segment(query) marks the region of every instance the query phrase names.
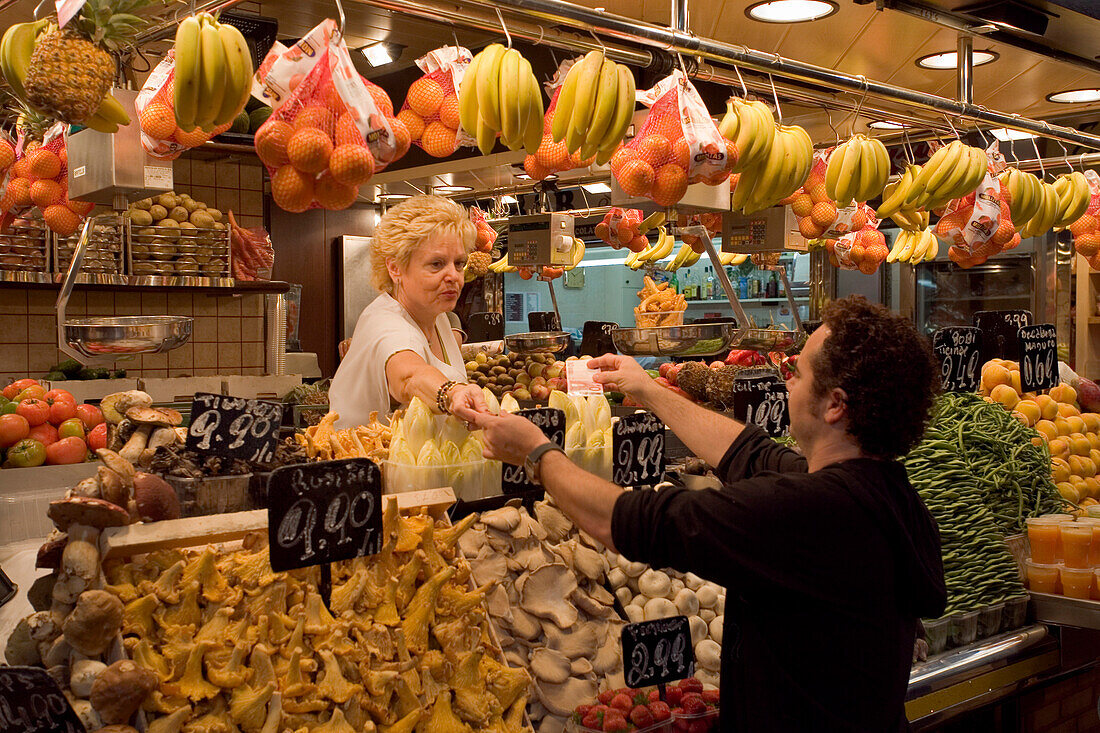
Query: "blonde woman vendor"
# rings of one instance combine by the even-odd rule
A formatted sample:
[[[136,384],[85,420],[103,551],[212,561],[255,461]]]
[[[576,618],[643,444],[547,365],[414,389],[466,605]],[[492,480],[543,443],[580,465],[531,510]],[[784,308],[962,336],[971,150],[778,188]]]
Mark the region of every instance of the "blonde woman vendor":
[[[389,209],[377,225],[371,246],[371,284],[381,293],[360,315],[347,353],[336,372],[329,391],[331,409],[340,415],[339,428],[366,424],[372,411],[385,415],[419,397],[437,412],[451,413],[459,405],[479,412],[487,410],[480,387],[466,383],[465,367],[448,316],[457,303],[464,281],[464,267],[475,240],[475,229],[463,207],[447,199],[434,196],[415,196]]]

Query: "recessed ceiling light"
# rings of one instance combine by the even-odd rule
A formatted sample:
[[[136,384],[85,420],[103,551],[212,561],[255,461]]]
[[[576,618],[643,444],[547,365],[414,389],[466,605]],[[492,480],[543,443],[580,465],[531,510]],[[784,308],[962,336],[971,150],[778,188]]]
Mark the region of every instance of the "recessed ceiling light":
[[[517,204],[518,202],[517,197],[510,195],[504,195],[500,197],[501,203],[506,204]]]
[[[1050,94],[1045,97],[1050,102],[1066,104],[1085,103],[1100,101],[1100,89],[1094,88],[1068,90]]]
[[[373,67],[379,67],[392,63],[397,60],[403,47],[397,44],[380,41],[364,47],[360,49],[370,65]]]
[[[771,0],[750,5],[745,11],[746,15],[755,20],[772,23],[794,23],[812,21],[824,18],[834,14],[839,10],[839,6],[831,0]]]
[[[1034,138],[1036,136],[1027,132],[1002,128],[989,130],[993,136],[1000,141],[1004,142]]]
[[[411,194],[391,193],[387,193],[385,194],[380,194],[376,197],[378,201],[387,202],[398,201],[411,198]]]
[[[586,184],[582,184],[581,188],[585,191],[592,194],[607,193],[611,193],[611,188],[608,184],[601,182]]]
[[[958,55],[956,51],[948,51],[939,53],[931,54],[918,58],[916,64],[920,67],[937,70],[952,70],[958,68]],[[972,64],[974,67],[994,62],[1000,56],[996,52],[988,50],[980,50],[974,49],[972,53]]]
[[[433,187],[433,193],[442,194],[454,194],[468,192],[473,190],[472,186],[460,185],[442,185]]]
[[[888,120],[875,120],[868,123],[868,128],[887,130],[896,130],[905,129],[911,126],[906,124]]]

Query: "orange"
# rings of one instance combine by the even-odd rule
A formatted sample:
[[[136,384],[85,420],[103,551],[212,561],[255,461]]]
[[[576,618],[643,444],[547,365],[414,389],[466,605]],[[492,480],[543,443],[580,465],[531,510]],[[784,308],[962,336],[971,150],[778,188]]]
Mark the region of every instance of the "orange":
[[[333,148],[332,140],[324,131],[311,127],[304,127],[293,133],[287,145],[287,156],[291,164],[302,172],[315,174],[319,173],[327,167]]]
[[[565,140],[554,143],[550,134],[546,134],[543,138],[539,148],[536,152],[536,159],[538,163],[549,171],[553,172],[567,169],[570,165],[570,157]]]
[[[335,123],[335,118],[331,110],[324,106],[310,105],[302,108],[294,117],[292,125],[295,131],[309,127],[319,129],[331,138]]]
[[[63,205],[54,205],[46,208],[43,212],[43,218],[47,226],[53,231],[59,235],[65,237],[69,236],[75,233],[80,226],[81,220],[79,216]]]
[[[628,162],[637,158],[638,156],[637,152],[632,148],[620,145],[613,154],[610,160],[610,167],[613,174],[618,177],[620,169]]]
[[[15,160],[15,153],[14,148],[11,143],[5,140],[0,140],[0,171],[5,170],[12,166]]]
[[[410,86],[406,100],[408,107],[417,114],[425,118],[433,117],[437,114],[445,96],[442,88],[435,80],[425,77],[420,77]]]
[[[318,91],[323,105],[337,114],[341,114],[345,112],[347,108],[335,87],[335,85],[330,78]]]
[[[363,135],[356,124],[355,119],[350,113],[341,115],[337,121],[335,128],[334,142],[336,146],[347,144],[357,144],[362,145],[364,141]]]
[[[391,118],[389,121],[393,133],[396,150],[394,157],[390,162],[396,161],[405,155],[408,151],[411,144],[411,135],[406,125],[400,120]]]
[[[378,109],[384,116],[393,118],[394,114],[393,105],[391,99],[385,91],[373,83],[366,81],[365,85],[368,91],[373,97],[375,104]]]
[[[1069,229],[1075,237],[1083,233],[1096,229],[1100,224],[1100,220],[1094,215],[1086,213],[1069,225]]]
[[[868,215],[864,209],[860,208],[852,215],[852,229],[856,231],[860,230],[867,226],[868,222]]]
[[[568,166],[572,169],[583,168],[591,166],[595,161],[596,156],[594,155],[587,159],[582,159],[580,156],[580,152],[579,150],[569,157],[569,162]]]
[[[631,196],[643,196],[647,194],[655,182],[655,172],[652,166],[643,160],[637,159],[629,161],[622,166],[616,178],[623,191]]]
[[[40,148],[26,156],[28,177],[35,179],[53,179],[61,173],[62,167],[62,162],[58,155],[46,149]]]
[[[312,202],[314,193],[314,179],[311,175],[303,173],[291,165],[284,165],[274,172],[271,179],[271,186],[272,196],[275,203],[285,210],[292,213],[299,213],[308,209]]]
[[[30,194],[31,184],[30,179],[24,178],[12,178],[9,183],[6,191],[7,195],[11,197],[12,204],[17,207],[26,207],[32,205],[33,201]]]
[[[265,165],[271,168],[277,168],[289,162],[287,154],[287,146],[293,130],[290,124],[281,120],[269,120],[257,133],[255,137],[255,146],[257,155]]]
[[[84,217],[94,208],[95,204],[91,202],[79,200],[65,200],[64,205],[79,216]]]
[[[1014,409],[1015,405],[1019,402],[1019,396],[1016,391],[1007,385],[1001,384],[993,388],[990,395],[993,400],[1000,403],[1009,409]]]
[[[795,196],[791,204],[792,212],[799,217],[809,217],[814,207],[813,201],[808,194],[802,193]]]
[[[166,140],[172,136],[176,128],[173,111],[168,104],[154,101],[147,105],[140,114],[140,126],[143,133],[157,140]]]
[[[335,180],[332,175],[326,172],[315,181],[314,188],[314,196],[318,204],[323,208],[329,210],[342,210],[350,206],[356,199],[359,191],[358,186],[346,185]]]
[[[180,128],[177,128],[174,135],[177,142],[187,148],[192,148],[201,145],[210,139],[211,135],[197,126],[195,129],[189,132],[184,131]]]
[[[374,160],[367,148],[360,145],[341,145],[334,149],[329,160],[329,173],[336,182],[349,186],[358,186],[369,180],[374,172]]]
[[[691,162],[691,151],[690,146],[686,138],[681,138],[676,141],[672,147],[673,162],[688,172]]]
[[[798,228],[801,235],[807,239],[816,239],[821,237],[825,231],[824,227],[817,224],[809,217],[804,217],[799,220],[799,224]]]
[[[726,139],[725,144],[727,158],[726,159],[726,167],[727,172],[731,172],[737,165],[740,157],[738,148],[734,142],[727,140]]]
[[[26,178],[28,175],[28,163],[25,152],[24,157],[17,160],[11,167],[11,174],[13,177]]]
[[[672,162],[659,168],[656,173],[650,197],[659,205],[669,207],[678,202],[686,193],[688,185],[687,176],[683,169]]]
[[[408,130],[412,140],[419,140],[424,132],[426,126],[425,119],[420,116],[414,111],[410,109],[404,109],[397,113],[397,119],[404,123]]]
[[[672,154],[672,149],[668,139],[661,135],[651,134],[643,138],[638,144],[635,149],[640,157],[651,165],[655,169],[659,168],[667,162]]]
[[[421,144],[426,153],[434,157],[441,158],[451,155],[455,152],[456,144],[456,132],[439,121],[433,121],[427,126],[421,138]]]
[[[837,217],[837,211],[836,206],[831,202],[825,201],[814,204],[810,214],[810,217],[815,224],[821,227],[826,227],[833,223]]]
[[[444,97],[438,112],[439,116],[439,121],[451,129],[456,130],[460,127],[459,105],[457,96],[453,94],[449,94]]]
[[[44,210],[48,207],[55,204],[63,203],[65,197],[62,186],[53,180],[46,179],[43,179],[32,182],[30,189],[30,196],[35,205]]]
[[[812,186],[807,185],[805,188],[806,193],[808,193],[814,203],[818,203],[830,200],[827,194],[823,183],[819,183]]]
[[[524,161],[524,169],[527,174],[533,180],[541,180],[547,177],[551,172],[540,164],[535,156],[527,155]]]

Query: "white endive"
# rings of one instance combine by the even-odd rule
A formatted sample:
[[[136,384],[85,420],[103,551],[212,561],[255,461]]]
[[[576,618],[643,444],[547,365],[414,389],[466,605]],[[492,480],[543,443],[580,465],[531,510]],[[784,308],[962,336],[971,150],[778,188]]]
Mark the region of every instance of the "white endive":
[[[506,393],[500,402],[500,411],[503,413],[515,413],[519,411],[520,407],[518,402],[511,393]]]
[[[568,454],[585,446],[585,435],[583,425],[579,422],[573,422],[567,429],[565,435],[565,443],[564,448]]]
[[[454,465],[461,462],[461,457],[459,449],[455,442],[448,440],[440,446],[440,451],[442,458],[443,465]]]
[[[611,416],[610,405],[605,395],[587,397],[589,410],[594,414],[594,429],[603,430],[610,428],[611,424]]]
[[[550,394],[548,402],[548,407],[561,410],[565,413],[567,427],[570,426],[581,418],[578,412],[576,403],[571,399],[569,395],[558,390],[554,390]]]
[[[434,417],[427,405],[419,397],[414,397],[405,413],[401,423],[411,452],[418,455],[427,441],[431,440],[436,435]]]
[[[464,426],[463,422],[453,415],[448,415],[445,419],[435,418],[441,425],[438,437],[439,442],[442,444],[449,441],[459,444],[465,440],[468,434],[468,430]]]
[[[460,450],[460,462],[465,463],[477,463],[485,460],[483,454],[483,447],[481,442],[476,436],[480,434],[474,434],[464,442]]]
[[[482,387],[484,398],[489,411],[493,414],[499,415],[501,410],[501,405],[495,394],[487,387]]]
[[[416,465],[420,467],[434,467],[443,465],[444,462],[442,454],[434,440],[430,439],[424,442],[416,458]]]
[[[604,430],[595,430],[588,435],[587,448],[604,447],[609,436]]]

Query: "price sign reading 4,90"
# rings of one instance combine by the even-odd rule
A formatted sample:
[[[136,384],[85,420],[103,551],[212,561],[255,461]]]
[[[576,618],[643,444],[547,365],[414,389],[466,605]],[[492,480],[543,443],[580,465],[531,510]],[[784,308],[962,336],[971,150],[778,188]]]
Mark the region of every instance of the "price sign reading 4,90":
[[[974,392],[978,385],[980,374],[981,331],[978,327],[960,326],[942,328],[935,332],[933,338],[933,349],[941,364],[941,383],[945,391],[962,392]]]
[[[271,401],[239,398],[208,393],[196,393],[193,399],[186,442],[187,449],[258,463],[268,463],[274,458],[283,414],[283,404]]]
[[[662,480],[665,467],[665,426],[653,413],[643,412],[622,417],[613,424],[612,437],[613,483],[622,486],[653,486]]]
[[[663,684],[692,676],[694,672],[694,657],[688,618],[684,615],[668,618],[629,624],[623,627],[621,639],[626,686],[637,688],[655,684]]]
[[[1057,354],[1057,335],[1055,326],[1051,324],[1038,324],[1020,328],[1018,332],[1019,342],[1019,358],[1022,388],[1025,393],[1049,389],[1057,385],[1059,381]]]
[[[86,729],[55,682],[43,668],[19,666],[0,666],[0,733],[86,733]]]
[[[973,315],[973,325],[982,330],[980,363],[984,364],[993,358],[1012,359],[1017,357],[1019,348],[1018,333],[1020,328],[1034,324],[1034,320],[1031,311],[1021,310],[979,311]]]
[[[377,465],[364,457],[281,467],[272,472],[268,486],[268,527],[271,567],[277,572],[377,554],[382,544],[381,473]]]
[[[565,414],[562,410],[551,408],[533,408],[518,411],[517,414],[528,419],[541,429],[548,439],[560,446],[564,447],[566,420]],[[507,494],[520,493],[541,488],[529,481],[523,466],[504,463],[502,469],[502,493]]]

